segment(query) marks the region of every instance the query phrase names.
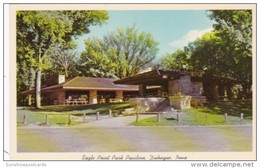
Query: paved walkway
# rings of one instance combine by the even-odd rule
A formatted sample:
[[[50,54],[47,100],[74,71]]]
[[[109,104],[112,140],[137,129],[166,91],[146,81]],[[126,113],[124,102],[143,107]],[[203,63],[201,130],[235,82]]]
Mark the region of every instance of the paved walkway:
[[[77,126],[65,127],[17,127],[18,147],[18,152],[203,152],[210,151],[214,152],[227,151],[252,151],[252,126],[246,126],[183,126],[158,126],[146,127],[126,126],[135,120],[135,116],[128,116],[126,117],[109,118],[96,121]],[[141,119],[152,116],[140,116]]]
[[[91,122],[84,124],[80,125],[79,127],[83,126],[84,127],[124,127],[128,126],[128,125],[136,120],[136,116],[126,116],[118,117],[108,118],[106,115],[106,119],[104,116],[101,120],[95,120]],[[139,120],[146,119],[144,118],[149,118],[157,115],[139,115]]]

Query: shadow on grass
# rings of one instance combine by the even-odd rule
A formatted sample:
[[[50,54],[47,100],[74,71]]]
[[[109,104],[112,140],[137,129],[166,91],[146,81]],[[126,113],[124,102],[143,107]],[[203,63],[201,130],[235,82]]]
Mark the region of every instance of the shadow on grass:
[[[180,114],[180,123],[176,119],[176,113],[169,112],[161,116],[161,122],[158,122],[156,117],[147,118],[137,122],[133,122],[128,125],[143,126],[154,126],[177,125],[193,125],[191,126],[198,125],[244,125],[249,124],[252,119],[252,101],[238,101],[234,102],[209,102],[202,107],[197,108],[199,109],[191,108],[183,110]],[[244,115],[244,120],[240,120],[240,115],[242,112]],[[225,121],[224,113],[227,113],[229,117]]]
[[[108,115],[110,109],[112,110],[112,114],[113,116],[117,116],[123,112],[125,108],[131,107],[130,106],[130,105],[126,103],[115,103],[111,104],[101,104],[72,106],[59,105],[55,106],[43,106],[42,108],[38,109],[30,107],[26,107],[17,109],[17,126],[21,126],[24,124],[19,122],[23,121],[23,118],[26,113],[27,119],[27,124],[43,125],[43,123],[46,123],[46,118],[48,114],[48,123],[51,125],[58,125],[62,126],[71,125],[77,125],[83,123],[82,119],[84,119],[80,117],[83,117],[83,113],[86,113],[86,115],[95,115],[97,111],[101,115]],[[72,118],[70,124],[68,124],[68,120],[69,114]]]
[[[242,112],[244,116],[244,118],[251,119],[252,119],[252,101],[248,100],[246,100],[244,101],[224,102],[209,102],[203,107],[198,108],[198,111],[205,112],[213,114],[222,114],[227,113],[228,115],[237,116],[239,117]]]
[[[83,112],[85,112],[88,114],[95,114],[98,110],[100,113],[101,114],[108,114],[110,109],[115,113],[121,114],[122,110],[123,112],[125,108],[129,108],[130,106],[129,104],[125,103],[108,103],[106,104],[99,104],[81,105],[60,105],[44,106],[40,107],[42,108],[29,107],[25,107],[22,109],[20,110],[28,110],[32,112],[51,112],[49,113],[56,112],[64,112],[64,114],[82,115]]]

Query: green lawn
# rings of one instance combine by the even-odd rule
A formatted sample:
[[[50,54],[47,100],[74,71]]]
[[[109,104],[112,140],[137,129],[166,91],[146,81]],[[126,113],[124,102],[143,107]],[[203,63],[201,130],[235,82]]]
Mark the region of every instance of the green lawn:
[[[27,117],[27,124],[31,124],[44,125],[46,122],[46,114],[48,114],[48,124],[51,125],[68,125],[69,120],[68,116],[71,115],[71,121],[70,125],[76,125],[82,123],[83,121],[82,117],[83,113],[86,113],[86,115],[93,115],[97,113],[95,112],[100,112],[100,115],[105,115],[109,113],[109,109],[111,109],[113,113],[113,115],[117,115],[121,113],[124,109],[130,107],[130,105],[126,103],[119,103],[115,104],[100,104],[90,105],[68,106],[63,105],[51,106],[44,106],[40,109],[38,109],[30,107],[18,108],[17,111],[17,126],[23,126],[23,117],[25,113]]]
[[[197,110],[201,111],[205,111],[209,113],[216,114],[221,114],[228,113],[228,115],[236,116],[240,116],[241,112],[242,113],[244,114],[244,118],[251,119],[252,119],[252,101],[250,101],[246,100],[246,101],[226,102],[210,102],[206,105],[203,107],[201,107]]]
[[[171,112],[166,113],[161,116],[161,122],[157,122],[157,117],[153,117],[141,120],[140,121],[136,123],[136,122],[131,123],[130,125],[141,126],[155,126],[162,125],[160,126],[173,125],[236,125],[247,124],[251,123],[252,117],[252,102],[246,101],[242,101],[244,102],[221,102],[209,103],[203,107],[197,108],[199,109],[192,108],[183,110],[180,114],[180,119],[179,123],[176,119],[176,115],[175,115]],[[240,122],[240,113],[244,113],[244,120]],[[226,121],[224,117],[224,112],[228,114],[228,118]],[[174,120],[169,120],[169,118],[171,118]]]

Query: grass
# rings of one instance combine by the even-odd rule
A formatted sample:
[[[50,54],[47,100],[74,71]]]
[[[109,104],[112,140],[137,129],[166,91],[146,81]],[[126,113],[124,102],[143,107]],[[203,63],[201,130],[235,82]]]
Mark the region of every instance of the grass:
[[[25,109],[29,109],[30,111],[41,112],[58,112],[81,113],[85,112],[89,113],[98,111],[103,112],[109,110],[109,109],[114,110],[118,110],[123,109],[130,106],[128,103],[114,103],[112,104],[108,103],[106,104],[98,104],[80,105],[58,105],[46,106],[42,106],[39,110],[38,108],[28,107],[22,108]]]
[[[202,111],[207,112],[213,114],[221,114],[228,113],[228,115],[236,116],[240,116],[241,112],[242,113],[244,114],[244,118],[248,119],[252,119],[252,101],[247,100],[245,101],[227,102],[210,102],[206,105],[203,107],[198,108],[199,111]]]
[[[44,125],[46,122],[46,114],[48,114],[48,124],[51,125],[68,125],[69,120],[68,116],[71,115],[71,121],[70,125],[76,125],[82,123],[82,117],[83,113],[86,113],[86,115],[92,115],[96,114],[96,112],[100,111],[100,115],[106,115],[109,113],[109,109],[111,109],[113,113],[113,115],[117,115],[121,113],[124,109],[130,107],[130,105],[126,103],[119,103],[115,104],[97,104],[93,105],[71,106],[66,106],[62,105],[56,106],[44,106],[40,109],[33,108],[27,107],[17,109],[17,126],[23,126],[23,117],[25,113],[27,117],[27,124],[31,124]]]
[[[191,108],[183,110],[180,114],[180,119],[179,123],[176,119],[176,113],[174,116],[172,112],[169,112],[161,116],[161,122],[157,122],[157,117],[153,117],[141,120],[140,121],[136,123],[136,122],[131,123],[130,125],[141,126],[156,126],[179,125],[236,125],[247,124],[251,122],[252,118],[252,102],[247,101],[245,102],[225,102],[209,103],[203,107],[197,108],[199,109]],[[244,120],[240,122],[240,112],[244,113]],[[228,113],[228,118],[229,119],[225,120],[224,115],[224,113]],[[176,120],[170,120],[166,118],[171,118]],[[207,114],[207,118],[206,120],[206,116]]]

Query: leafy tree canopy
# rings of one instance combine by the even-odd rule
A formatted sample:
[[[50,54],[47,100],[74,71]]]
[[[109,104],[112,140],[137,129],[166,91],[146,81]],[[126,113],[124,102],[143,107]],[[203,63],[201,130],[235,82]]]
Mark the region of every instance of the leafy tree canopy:
[[[252,12],[249,10],[211,10],[209,15],[210,19],[214,20],[215,22],[213,26],[214,28],[213,32],[204,34],[202,37],[197,39],[184,48],[184,50],[188,57],[179,57],[177,50],[175,53],[166,55],[161,60],[161,64],[163,64],[174,69],[179,67],[178,64],[180,63],[184,65],[188,64],[188,68],[197,70],[201,70],[208,73],[222,75],[229,77],[238,79],[244,81],[251,82],[252,78]]]
[[[156,55],[158,50],[158,42],[155,41],[150,33],[143,32],[139,33],[135,26],[131,26],[124,29],[119,27],[116,32],[112,32],[107,34],[103,39],[95,38],[90,38],[86,39],[85,44],[85,50],[82,54],[80,60],[81,65],[80,70],[86,70],[81,73],[86,76],[105,77],[111,77],[122,78],[131,76],[136,74],[142,69],[149,65],[152,62]]]
[[[52,45],[56,43],[69,43],[74,39],[72,38],[89,32],[89,25],[95,25],[104,23],[109,17],[107,11],[93,11],[83,10],[81,11],[17,11],[16,15],[17,39],[17,79],[23,79],[23,75],[28,76],[29,77],[24,79],[34,80],[32,79],[36,78],[32,76],[36,73],[30,73],[31,70],[39,72],[37,76],[36,84],[36,90],[40,88],[39,82],[41,77],[41,71],[49,69],[52,65],[49,58],[48,54],[47,54],[50,50]],[[28,90],[29,86],[24,82],[18,82],[18,87],[24,89],[24,85]],[[39,97],[39,92],[36,91],[38,96],[35,98]],[[18,94],[20,94],[20,90],[18,89]]]
[[[166,53],[166,54],[160,57],[159,62],[160,67],[159,68],[168,70],[175,69],[179,69],[188,68],[188,62],[187,52],[186,52],[183,50],[179,49],[174,52],[175,53],[169,54],[171,53]]]

